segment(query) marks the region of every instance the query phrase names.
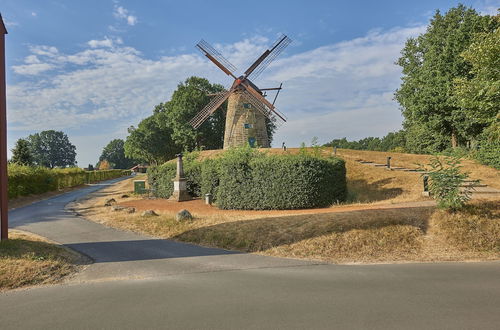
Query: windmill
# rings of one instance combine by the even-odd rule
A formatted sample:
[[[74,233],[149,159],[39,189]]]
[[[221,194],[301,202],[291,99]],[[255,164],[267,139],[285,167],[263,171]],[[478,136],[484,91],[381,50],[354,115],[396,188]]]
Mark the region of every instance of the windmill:
[[[228,101],[224,139],[224,149],[231,147],[244,145],[248,143],[252,146],[270,147],[269,139],[266,126],[266,118],[277,124],[286,121],[286,117],[275,108],[274,104],[279,93],[282,88],[282,84],[275,88],[265,88],[259,89],[252,81],[278,56],[291,41],[287,36],[283,35],[268,49],[238,78],[234,73],[237,69],[206,41],[202,40],[195,46],[220,69],[234,80],[230,88],[214,95],[210,102],[189,122],[195,130],[202,125],[227,99]],[[272,103],[265,98],[266,92],[273,90],[277,91]]]

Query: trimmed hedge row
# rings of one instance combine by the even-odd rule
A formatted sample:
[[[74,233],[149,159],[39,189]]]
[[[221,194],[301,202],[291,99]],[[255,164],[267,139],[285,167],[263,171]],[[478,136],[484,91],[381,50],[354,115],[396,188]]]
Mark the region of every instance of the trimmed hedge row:
[[[344,160],[337,158],[324,158],[306,154],[296,155],[266,155],[253,150],[244,148],[227,151],[221,158],[199,161],[190,159],[184,162],[184,170],[187,181],[188,192],[195,197],[203,196],[207,193],[211,193],[218,207],[224,209],[292,209],[322,207],[326,207],[336,202],[344,201],[346,196],[346,173]],[[149,183],[158,197],[169,198],[173,191],[173,179],[176,173],[176,162],[169,162],[157,167],[149,167],[148,176]]]
[[[81,185],[85,183],[91,183],[115,178],[131,174],[130,171],[126,170],[86,171],[78,168],[54,169],[50,169],[42,167],[32,167],[13,164],[8,164],[8,195],[9,199],[34,194],[39,194],[50,191]]]
[[[345,201],[346,191],[345,165],[343,160],[336,158],[320,158],[307,155],[275,155],[252,159],[247,163],[232,159],[226,159],[222,161],[220,177],[220,184],[217,196],[217,204],[219,208],[226,209],[297,209],[302,208],[325,207],[329,206],[335,202]]]

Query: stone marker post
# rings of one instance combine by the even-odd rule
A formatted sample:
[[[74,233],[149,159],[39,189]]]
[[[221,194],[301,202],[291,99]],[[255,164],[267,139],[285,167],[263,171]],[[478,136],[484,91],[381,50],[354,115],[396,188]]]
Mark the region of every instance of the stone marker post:
[[[179,202],[183,201],[192,200],[191,196],[188,194],[187,189],[186,180],[184,177],[182,153],[176,155],[177,157],[177,168],[176,177],[172,180],[174,184],[174,190],[172,196],[168,199],[170,200]]]

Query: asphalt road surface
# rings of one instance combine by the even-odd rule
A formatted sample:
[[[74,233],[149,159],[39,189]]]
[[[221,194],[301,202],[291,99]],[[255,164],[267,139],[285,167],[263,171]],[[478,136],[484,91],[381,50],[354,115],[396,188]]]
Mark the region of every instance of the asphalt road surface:
[[[94,185],[21,208],[9,212],[11,227],[33,232],[63,244],[91,258],[94,262],[72,279],[63,284],[12,291],[0,294],[0,329],[314,329],[500,329],[500,262],[378,265],[332,265],[238,253],[163,240],[109,228],[76,216],[64,208],[68,203],[117,180],[99,185]]]

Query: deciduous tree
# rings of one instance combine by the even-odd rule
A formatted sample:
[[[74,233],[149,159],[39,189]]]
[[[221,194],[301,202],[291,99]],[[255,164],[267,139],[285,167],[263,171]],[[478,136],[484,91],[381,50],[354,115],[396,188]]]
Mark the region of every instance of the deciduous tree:
[[[18,139],[14,148],[11,150],[13,154],[11,161],[18,164],[22,165],[26,165],[28,166],[33,165],[33,157],[30,150],[29,142],[25,139]]]
[[[131,167],[137,162],[125,156],[124,141],[121,139],[114,139],[107,144],[104,148],[99,159],[99,161],[107,160],[110,164],[111,168],[118,169],[127,169]]]
[[[143,161],[152,164],[159,164],[175,157],[175,154],[183,150],[173,142],[172,135],[172,131],[165,122],[159,125],[157,115],[153,115],[141,121],[137,127],[129,127],[129,135],[126,140],[124,145],[125,153],[127,157]]]
[[[402,84],[395,94],[395,98],[399,102],[404,118],[404,126],[407,130],[407,147],[413,152],[437,152],[458,144],[465,144],[471,137],[463,126],[464,110],[457,103],[454,97],[454,81],[458,78],[467,78],[471,76],[471,66],[460,54],[469,47],[476,33],[491,31],[494,27],[490,16],[480,16],[474,9],[467,8],[463,5],[459,5],[443,15],[437,11],[429,24],[425,33],[415,38],[410,38],[401,53],[402,55],[397,62],[402,68]]]
[[[34,163],[37,165],[51,168],[60,167],[72,166],[76,165],[76,148],[69,140],[66,134],[60,131],[48,130],[33,134],[28,137],[31,154],[33,155]]]

